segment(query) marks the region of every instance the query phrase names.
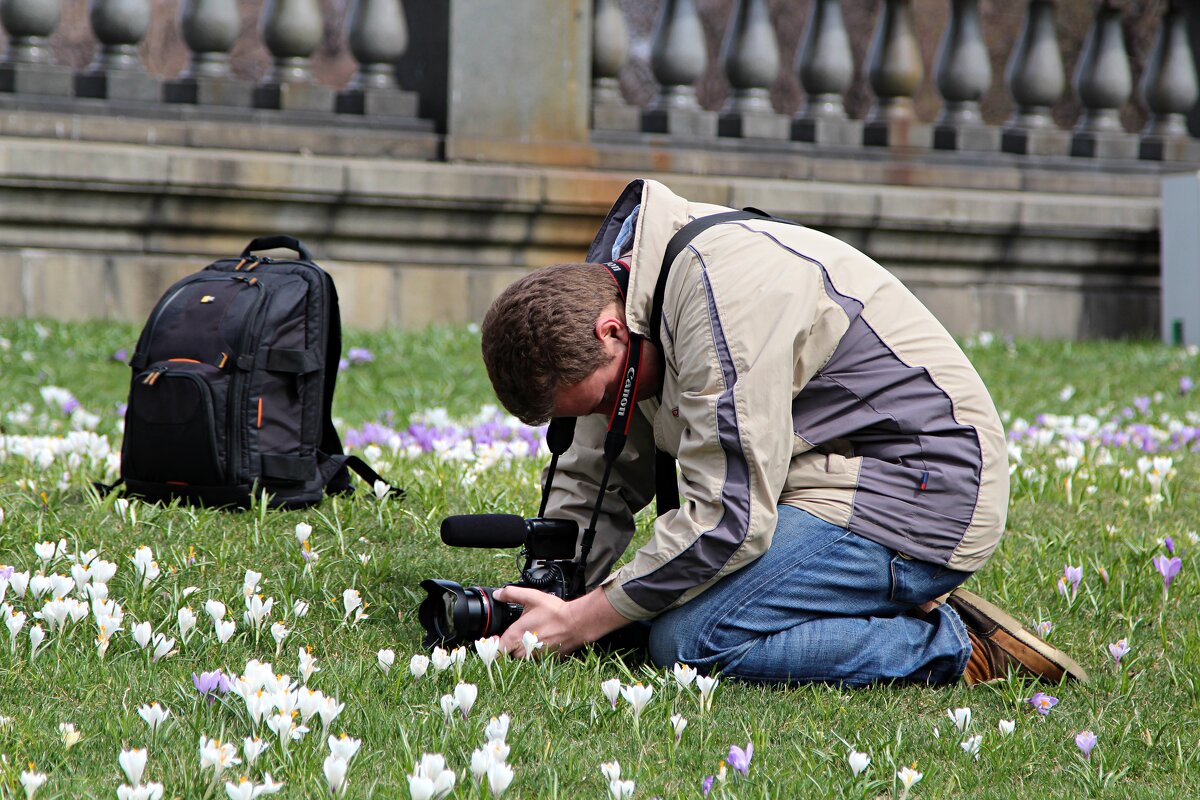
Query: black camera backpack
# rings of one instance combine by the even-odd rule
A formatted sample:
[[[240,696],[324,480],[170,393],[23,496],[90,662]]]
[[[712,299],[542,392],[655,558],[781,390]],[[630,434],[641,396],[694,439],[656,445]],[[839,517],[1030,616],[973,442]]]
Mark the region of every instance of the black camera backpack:
[[[382,478],[358,458],[345,455],[330,415],[341,350],[340,312],[333,281],[297,239],[284,235],[252,240],[239,257],[220,260],[172,285],[152,310],[131,359],[132,375],[121,458],[121,477],[129,495],[152,501],[180,500],[200,505],[249,507],[252,497],[266,491],[272,506],[301,507],[320,503],[324,493],[350,492],[349,467],[374,486]],[[253,253],[278,248],[296,250],[298,260],[273,260]]]

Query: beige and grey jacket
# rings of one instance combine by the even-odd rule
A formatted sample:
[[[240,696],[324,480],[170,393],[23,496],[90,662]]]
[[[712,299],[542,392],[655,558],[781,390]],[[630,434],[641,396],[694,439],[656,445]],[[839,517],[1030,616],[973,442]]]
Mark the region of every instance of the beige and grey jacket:
[[[604,586],[611,604],[628,619],[646,619],[686,602],[723,577],[757,559],[770,545],[780,504],[790,505],[914,558],[972,572],[984,565],[1003,533],[1009,492],[1006,444],[994,403],[970,362],[934,316],[888,271],[846,243],[805,227],[755,219],[721,224],[702,232],[674,261],[667,283],[660,331],[665,366],[661,400],[643,401],[604,499],[588,573],[589,586],[601,582],[632,539],[635,514],[654,493],[654,444],[678,458],[681,507],[656,519],[652,537]],[[640,205],[632,244],[626,321],[632,332],[647,336],[654,290],[667,242],[689,220],[730,209],[687,201],[653,180],[638,180],[628,186],[604,222],[589,253],[589,261],[607,261],[622,221]],[[589,522],[603,466],[602,450],[607,418],[596,414],[579,420],[573,446],[561,461],[546,515]]]

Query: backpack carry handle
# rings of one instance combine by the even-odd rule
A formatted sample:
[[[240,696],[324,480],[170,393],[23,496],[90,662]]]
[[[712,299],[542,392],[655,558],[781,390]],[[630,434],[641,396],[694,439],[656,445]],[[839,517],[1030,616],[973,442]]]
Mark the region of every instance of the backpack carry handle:
[[[255,251],[283,248],[294,250],[302,260],[312,261],[312,256],[302,243],[294,237],[286,235],[275,235],[254,238],[241,253],[242,257],[248,257]]]

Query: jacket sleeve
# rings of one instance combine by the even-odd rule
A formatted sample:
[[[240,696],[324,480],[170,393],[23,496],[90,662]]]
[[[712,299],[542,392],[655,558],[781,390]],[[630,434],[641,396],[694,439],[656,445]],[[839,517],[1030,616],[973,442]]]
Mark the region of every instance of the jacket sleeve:
[[[680,471],[681,508],[657,519],[652,538],[606,585],[609,601],[622,615],[635,619],[652,617],[692,599],[723,577],[754,561],[770,546],[777,519],[777,503],[786,481],[793,448],[792,400],[797,391],[796,356],[815,320],[820,286],[813,270],[802,269],[780,281],[778,260],[754,257],[753,244],[730,246],[730,231],[717,237],[725,246],[711,245],[723,258],[703,248],[675,265],[681,272],[663,314],[670,328],[663,338],[668,373],[664,389],[664,409],[677,409],[683,427],[677,455]]]
[[[635,413],[626,446],[613,468],[597,522],[597,533],[588,559],[587,584],[589,590],[604,579],[628,545],[635,531],[634,515],[646,505],[654,494],[654,455],[652,427],[644,407],[655,403],[642,403]],[[578,523],[581,538],[592,516],[604,467],[603,444],[607,429],[607,419],[604,415],[595,414],[578,418],[571,448],[560,457],[546,512],[548,517],[573,520]]]

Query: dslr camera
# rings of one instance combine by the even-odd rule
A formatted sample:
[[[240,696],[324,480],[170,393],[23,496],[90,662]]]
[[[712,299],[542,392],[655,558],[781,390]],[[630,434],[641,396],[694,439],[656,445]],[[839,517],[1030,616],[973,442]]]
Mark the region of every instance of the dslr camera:
[[[446,517],[441,524],[441,537],[444,544],[460,547],[503,548],[521,546],[525,562],[519,579],[506,585],[536,589],[568,601],[584,594],[584,565],[575,559],[579,525],[573,521],[538,517],[526,519],[516,515],[485,514]],[[437,646],[452,647],[502,633],[522,614],[523,606],[496,600],[494,595],[498,587],[463,586],[448,580],[428,579],[420,583],[427,593],[418,610],[418,617],[426,633],[423,643],[426,648]]]

